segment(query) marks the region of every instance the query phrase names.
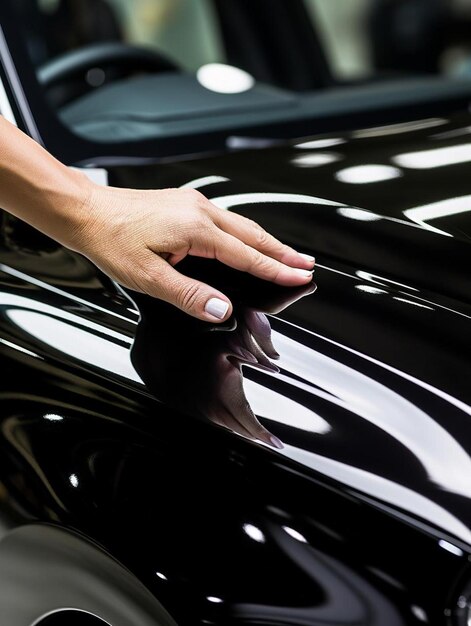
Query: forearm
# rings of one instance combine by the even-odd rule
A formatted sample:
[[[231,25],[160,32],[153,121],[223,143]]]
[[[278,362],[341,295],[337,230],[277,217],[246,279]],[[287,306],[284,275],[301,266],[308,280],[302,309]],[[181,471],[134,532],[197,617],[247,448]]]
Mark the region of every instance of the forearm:
[[[91,184],[84,175],[67,167],[58,161],[38,144],[0,116],[0,207],[20,218],[50,236],[67,245],[73,238],[73,231],[80,227],[82,212],[87,210],[87,199],[90,193]]]

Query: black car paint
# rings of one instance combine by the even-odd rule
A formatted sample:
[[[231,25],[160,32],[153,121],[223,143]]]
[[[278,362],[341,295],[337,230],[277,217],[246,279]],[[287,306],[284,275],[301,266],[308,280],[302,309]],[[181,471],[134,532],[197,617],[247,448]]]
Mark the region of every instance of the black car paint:
[[[271,318],[274,347],[280,352],[279,373],[243,367],[248,401],[264,398],[260,420],[285,443],[285,450],[276,451],[233,434],[178,408],[183,403],[157,400],[131,365],[130,350],[139,319],[135,306],[88,261],[48,240],[14,218],[4,215],[0,253],[1,421],[1,495],[7,528],[33,521],[74,529],[100,544],[148,587],[179,624],[420,624],[442,624],[456,612],[457,599],[468,578],[471,514],[469,503],[470,397],[469,211],[433,222],[451,237],[410,224],[402,212],[414,206],[470,194],[466,162],[429,170],[402,170],[402,178],[365,185],[349,185],[334,179],[339,169],[366,163],[388,164],[399,153],[466,144],[470,117],[462,115],[437,127],[380,129],[377,137],[344,135],[332,150],[340,159],[319,168],[299,167],[298,156],[327,150],[283,147],[165,165],[109,168],[110,184],[141,187],[177,186],[212,174],[226,179],[201,188],[212,199],[244,194],[313,194],[342,204],[296,201],[290,196],[257,197],[257,203],[233,205],[297,248],[317,255],[316,291]],[[135,296],[148,325],[140,347],[148,363],[159,356],[159,335],[186,357],[179,337],[191,337],[193,321],[178,317],[182,326],[162,322],[171,318],[163,305]],[[233,275],[212,266],[197,269],[223,283],[235,302],[235,318],[246,300],[263,311],[265,293],[255,281],[242,288]],[[374,211],[377,217],[368,221],[351,218],[361,214],[342,211],[348,204]],[[183,397],[189,390],[188,376],[175,379]],[[198,355],[188,354],[197,369]]]

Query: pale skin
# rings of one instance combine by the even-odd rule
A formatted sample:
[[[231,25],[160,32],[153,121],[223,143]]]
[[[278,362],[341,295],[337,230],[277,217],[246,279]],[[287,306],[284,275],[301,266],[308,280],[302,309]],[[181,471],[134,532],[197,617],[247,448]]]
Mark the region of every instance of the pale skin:
[[[85,175],[62,164],[34,141],[0,116],[0,206],[67,247],[86,256],[110,277],[122,285],[166,301],[195,317],[213,323],[226,321],[232,313],[232,304],[225,294],[209,285],[181,274],[175,266],[188,255],[216,259],[233,268],[284,286],[303,286],[311,281],[315,258],[300,254],[271,236],[257,224],[244,217],[219,209],[200,193],[191,189],[135,190],[99,186],[89,180]]]

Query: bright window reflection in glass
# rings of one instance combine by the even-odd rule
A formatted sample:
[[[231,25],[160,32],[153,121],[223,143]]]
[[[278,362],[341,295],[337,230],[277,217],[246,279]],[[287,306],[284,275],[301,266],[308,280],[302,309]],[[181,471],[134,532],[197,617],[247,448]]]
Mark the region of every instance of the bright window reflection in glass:
[[[200,84],[208,90],[223,94],[230,94],[246,92],[254,86],[255,80],[249,73],[236,67],[219,63],[212,63],[202,66],[197,72],[197,78]]]
[[[352,167],[338,171],[334,177],[341,182],[351,184],[369,184],[389,180],[396,179],[402,176],[401,170],[395,167],[384,165],[379,165],[371,164]]]
[[[207,599],[209,602],[218,604],[219,603],[223,603],[223,599],[215,596],[208,596]]]
[[[429,169],[471,162],[471,143],[463,145],[417,152],[407,153],[396,156],[392,160],[395,164],[405,168],[414,169]]]
[[[264,533],[257,527],[249,523],[247,523],[242,526],[244,531],[250,538],[259,543],[265,543],[266,539]]]

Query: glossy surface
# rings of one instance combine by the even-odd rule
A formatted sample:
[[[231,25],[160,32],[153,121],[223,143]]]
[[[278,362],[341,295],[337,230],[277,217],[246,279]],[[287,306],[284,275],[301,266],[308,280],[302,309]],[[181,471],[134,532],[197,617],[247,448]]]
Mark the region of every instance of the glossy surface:
[[[214,330],[141,295],[133,303],[84,259],[52,244],[10,218],[5,219],[0,257],[0,333],[3,388],[0,443],[5,531],[20,519],[38,519],[76,528],[100,543],[151,590],[179,624],[421,624],[444,624],[466,580],[471,541],[471,429],[469,255],[471,184],[468,179],[470,116],[450,120],[426,120],[415,126],[361,131],[349,136],[317,138],[308,145],[239,153],[186,163],[110,169],[111,184],[146,187],[177,186],[191,182],[222,207],[246,213],[299,250],[317,255],[316,290],[306,293],[280,292],[206,262],[189,262],[181,269],[210,280],[234,299],[236,316],[224,329]],[[257,441],[257,419],[285,445],[281,451]],[[236,430],[244,429],[248,439],[211,424],[221,422]]]

